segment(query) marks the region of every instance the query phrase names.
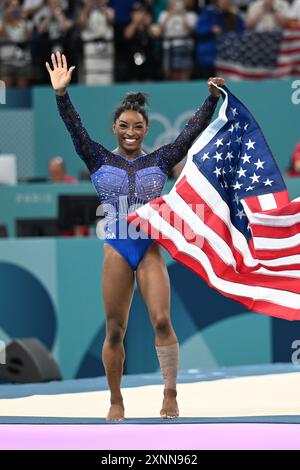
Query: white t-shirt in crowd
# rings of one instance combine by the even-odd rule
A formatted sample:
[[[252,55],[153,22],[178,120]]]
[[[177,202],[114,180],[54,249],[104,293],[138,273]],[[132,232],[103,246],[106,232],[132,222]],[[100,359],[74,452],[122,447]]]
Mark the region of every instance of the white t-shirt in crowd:
[[[274,31],[282,28],[278,23],[275,16],[273,12],[263,12],[263,6],[264,0],[257,0],[250,3],[245,20],[249,20],[260,16],[260,19],[256,25],[253,29],[257,32],[263,32]],[[282,13],[288,17],[290,16],[289,11],[290,8],[288,2],[284,0],[275,0],[273,7],[276,11]]]
[[[43,4],[43,0],[24,0],[22,7],[25,10],[29,10],[40,7]]]
[[[294,0],[290,8],[289,17],[294,19],[298,19],[300,22],[300,0]]]
[[[82,40],[90,40],[98,38],[109,39],[113,39],[113,27],[108,23],[106,14],[100,9],[92,10],[88,18],[86,25],[81,34]]]
[[[187,37],[191,34],[184,26],[186,22],[194,30],[197,20],[197,14],[193,12],[187,12],[185,13],[181,13],[172,15],[167,19],[163,33],[162,33],[164,38],[177,37]],[[158,24],[161,25],[163,24],[168,14],[168,11],[162,11],[158,19]]]

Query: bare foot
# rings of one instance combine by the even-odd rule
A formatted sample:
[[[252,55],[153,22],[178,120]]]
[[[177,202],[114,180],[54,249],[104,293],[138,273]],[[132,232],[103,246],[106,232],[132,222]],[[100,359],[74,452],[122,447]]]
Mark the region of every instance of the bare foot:
[[[122,421],[125,419],[124,414],[124,408],[123,403],[114,403],[116,404],[111,404],[108,414],[106,418],[107,421]]]
[[[173,419],[179,416],[179,412],[178,405],[176,399],[177,394],[176,390],[170,389],[165,389],[164,392],[164,398],[161,411],[160,412],[161,417],[165,419]]]

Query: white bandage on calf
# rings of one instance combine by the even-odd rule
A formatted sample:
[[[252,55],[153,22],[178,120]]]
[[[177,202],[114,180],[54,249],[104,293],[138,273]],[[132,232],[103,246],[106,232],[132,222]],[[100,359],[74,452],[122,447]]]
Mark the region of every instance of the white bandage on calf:
[[[159,360],[160,366],[163,376],[164,381],[165,389],[176,389],[178,369],[179,353],[179,346],[178,342],[174,343],[174,344],[166,346],[156,346],[157,355]]]

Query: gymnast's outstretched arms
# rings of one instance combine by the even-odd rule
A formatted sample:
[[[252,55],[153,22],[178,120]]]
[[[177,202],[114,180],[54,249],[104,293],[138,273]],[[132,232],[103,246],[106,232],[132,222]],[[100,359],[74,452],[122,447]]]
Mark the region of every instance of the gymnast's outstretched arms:
[[[221,91],[213,85],[222,86],[225,84],[225,79],[218,77],[213,77],[208,80],[208,85],[210,96],[205,100],[203,104],[194,114],[187,123],[182,131],[173,143],[166,145],[160,149],[161,151],[161,156],[159,165],[164,172],[169,173],[176,164],[183,160],[194,141],[199,135],[209,124],[216,108]]]
[[[53,68],[52,70],[48,62],[45,63],[50,76],[52,86],[56,94],[57,105],[60,114],[70,134],[77,153],[87,166],[91,174],[101,166],[103,157],[108,151],[102,145],[92,140],[82,123],[79,115],[75,109],[66,90],[71,81],[72,73],[75,68],[75,66],[68,68],[67,60],[65,55],[58,52],[51,54],[51,59]]]
[[[53,71],[47,61],[46,63],[46,67],[49,73],[51,81],[52,86],[58,96],[63,96],[66,94],[68,85],[71,82],[72,74],[76,66],[71,66],[68,70],[67,60],[65,55],[57,51],[56,54],[52,53],[51,58],[52,63],[53,67]]]
[[[53,89],[55,90],[58,108],[60,114],[70,134],[77,153],[87,166],[91,174],[96,172],[104,162],[109,162],[111,159],[111,152],[98,143],[92,140],[82,123],[79,115],[72,104],[68,94],[67,89],[72,77],[72,73],[75,67],[68,68],[67,60],[64,54],[57,52],[51,55],[53,70],[47,61],[45,64],[50,76]],[[190,119],[174,142],[163,146],[149,154],[164,173],[168,174],[176,164],[183,160],[194,141],[205,128],[209,125],[217,104],[221,92],[213,85],[223,86],[225,82],[223,78],[217,77],[208,79],[208,86],[210,95]]]

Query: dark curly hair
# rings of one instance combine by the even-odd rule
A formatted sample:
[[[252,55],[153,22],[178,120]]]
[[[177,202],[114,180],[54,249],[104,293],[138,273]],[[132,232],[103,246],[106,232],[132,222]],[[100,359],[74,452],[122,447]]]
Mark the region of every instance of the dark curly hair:
[[[148,126],[148,113],[145,106],[148,102],[148,98],[147,94],[139,92],[129,92],[125,97],[121,105],[115,110],[113,118],[114,124],[116,121],[124,111],[133,110],[139,112],[144,118]]]

